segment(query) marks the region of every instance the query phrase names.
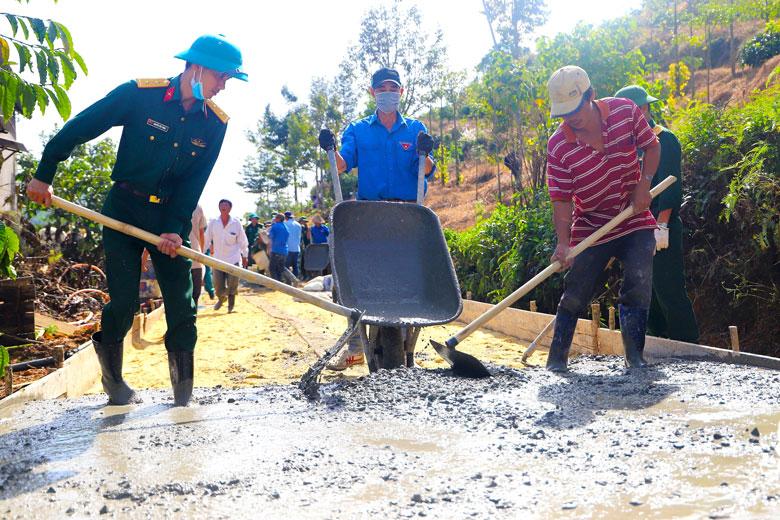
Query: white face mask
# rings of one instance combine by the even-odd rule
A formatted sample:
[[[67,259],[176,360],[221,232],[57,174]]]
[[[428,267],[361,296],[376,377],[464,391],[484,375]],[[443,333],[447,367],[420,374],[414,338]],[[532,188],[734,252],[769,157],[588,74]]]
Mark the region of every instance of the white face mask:
[[[379,92],[375,93],[375,96],[377,108],[380,112],[391,113],[398,111],[401,96],[400,92],[386,91],[388,92]]]

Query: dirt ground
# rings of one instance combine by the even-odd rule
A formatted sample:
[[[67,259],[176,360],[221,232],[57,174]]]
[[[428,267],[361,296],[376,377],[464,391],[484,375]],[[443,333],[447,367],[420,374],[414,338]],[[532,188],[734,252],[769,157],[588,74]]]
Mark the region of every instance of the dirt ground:
[[[284,384],[296,382],[327,348],[333,345],[346,328],[346,319],[310,305],[296,302],[290,296],[260,288],[242,286],[234,313],[228,314],[225,307],[218,311],[213,310],[213,304],[208,298],[202,299],[197,321],[199,338],[196,350],[195,387],[241,388],[271,384]],[[142,349],[125,348],[124,374],[130,385],[136,388],[171,388],[163,339],[166,328],[164,319],[159,319],[144,336],[146,347]],[[527,345],[507,336],[491,332],[476,331],[458,348],[483,359],[511,367],[524,367],[519,358]],[[417,345],[416,359],[420,366],[427,368],[443,368],[447,365],[435,352],[429,343],[430,337],[442,342],[459,330],[462,323],[422,328]],[[341,372],[323,371],[323,382],[334,381],[368,375],[368,368],[364,365]],[[544,365],[547,353],[538,351],[528,358],[529,365]],[[89,393],[102,393],[102,386],[97,381]]]

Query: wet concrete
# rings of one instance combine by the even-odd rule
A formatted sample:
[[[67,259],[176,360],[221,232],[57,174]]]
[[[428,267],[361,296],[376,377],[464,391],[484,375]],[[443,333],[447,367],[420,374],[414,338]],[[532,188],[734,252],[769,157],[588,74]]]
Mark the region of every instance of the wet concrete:
[[[780,372],[730,365],[680,361],[626,374],[617,358],[579,358],[572,363],[573,373],[559,377],[537,368],[519,371],[490,366],[496,377],[479,381],[454,378],[445,370],[382,371],[364,378],[324,385],[322,402],[308,403],[292,385],[234,390],[196,389],[197,405],[187,409],[171,409],[169,391],[141,391],[145,402],[138,406],[104,407],[104,396],[31,403],[0,421],[0,518],[63,517],[360,518],[378,514],[380,518],[581,518],[590,517],[777,518],[780,514],[780,475],[777,444],[780,415]]]

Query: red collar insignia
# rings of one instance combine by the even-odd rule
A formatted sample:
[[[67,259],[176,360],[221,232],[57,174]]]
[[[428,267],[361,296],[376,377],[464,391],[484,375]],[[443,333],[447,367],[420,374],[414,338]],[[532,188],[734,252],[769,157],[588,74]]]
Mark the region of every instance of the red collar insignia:
[[[169,86],[165,93],[163,100],[164,102],[168,102],[171,101],[174,95],[175,91],[175,87],[173,86]]]
[[[401,142],[399,143],[404,151],[408,151],[410,149],[411,145],[411,143],[405,142]]]

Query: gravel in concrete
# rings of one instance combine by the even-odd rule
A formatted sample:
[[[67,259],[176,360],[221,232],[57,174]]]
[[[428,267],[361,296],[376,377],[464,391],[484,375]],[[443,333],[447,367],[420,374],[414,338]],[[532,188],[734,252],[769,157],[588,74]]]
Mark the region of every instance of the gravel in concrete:
[[[580,358],[571,364],[572,372],[561,377],[540,369],[512,370],[490,365],[494,378],[474,381],[454,378],[449,371],[397,370],[324,386],[320,403],[307,402],[292,385],[226,391],[220,388],[196,389],[197,404],[187,409],[171,409],[169,392],[144,391],[144,404],[132,407],[104,407],[104,396],[31,403],[0,420],[0,518],[164,517],[255,518],[415,518],[575,518],[676,517],[707,518],[780,517],[780,474],[777,450],[780,409],[780,372],[738,366],[680,360],[627,374],[618,358]]]

